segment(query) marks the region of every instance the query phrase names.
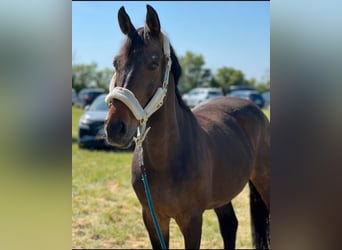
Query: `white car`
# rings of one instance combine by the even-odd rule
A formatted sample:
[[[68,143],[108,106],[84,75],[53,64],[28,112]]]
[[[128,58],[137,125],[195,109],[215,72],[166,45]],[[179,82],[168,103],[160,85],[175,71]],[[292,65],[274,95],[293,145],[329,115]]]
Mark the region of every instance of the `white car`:
[[[184,101],[189,107],[193,107],[206,100],[222,96],[225,96],[220,88],[195,88],[190,91],[182,96],[182,97]]]

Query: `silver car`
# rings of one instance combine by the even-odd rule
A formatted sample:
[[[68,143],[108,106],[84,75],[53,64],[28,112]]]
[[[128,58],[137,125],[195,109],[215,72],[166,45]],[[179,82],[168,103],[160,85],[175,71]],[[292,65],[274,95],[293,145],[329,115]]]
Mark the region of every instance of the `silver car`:
[[[195,88],[190,91],[182,96],[182,97],[184,101],[189,107],[193,107],[206,100],[222,96],[224,96],[222,90],[218,88]]]

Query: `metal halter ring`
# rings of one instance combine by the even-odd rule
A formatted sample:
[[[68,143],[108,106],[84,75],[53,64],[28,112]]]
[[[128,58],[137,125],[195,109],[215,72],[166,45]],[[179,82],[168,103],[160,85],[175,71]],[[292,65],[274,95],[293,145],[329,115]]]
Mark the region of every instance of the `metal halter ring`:
[[[142,125],[146,123],[148,119],[148,116],[146,112],[145,111],[143,118],[140,120],[139,121],[140,125]]]

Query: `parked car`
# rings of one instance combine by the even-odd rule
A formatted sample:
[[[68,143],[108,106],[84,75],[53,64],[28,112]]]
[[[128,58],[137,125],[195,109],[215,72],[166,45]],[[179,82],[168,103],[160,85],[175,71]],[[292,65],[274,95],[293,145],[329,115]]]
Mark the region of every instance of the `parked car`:
[[[77,99],[77,94],[75,89],[73,87],[72,90],[72,105],[74,105]]]
[[[100,94],[94,101],[91,105],[87,107],[85,111],[80,118],[78,126],[78,144],[80,148],[95,147],[95,148],[102,147],[109,147],[105,140],[104,125],[105,118],[108,112],[108,107],[105,101],[106,94]]]
[[[228,94],[228,96],[237,97],[249,100],[261,108],[264,107],[264,103],[265,103],[264,99],[258,90],[235,90]]]
[[[257,89],[251,86],[245,85],[231,85],[228,90],[227,93],[230,93],[234,91],[247,90],[257,90]]]
[[[189,107],[193,107],[206,100],[218,97],[223,96],[223,93],[221,89],[217,88],[195,88],[190,91],[182,96],[182,97],[184,101]]]
[[[84,108],[88,105],[92,104],[96,97],[106,92],[104,91],[106,90],[97,88],[98,89],[92,88],[84,88],[86,89],[82,89],[78,94],[77,100],[75,104],[75,105],[79,107]]]
[[[263,92],[262,95],[265,101],[264,107],[269,108],[270,108],[270,91],[265,91],[267,92]]]
[[[78,125],[78,146],[81,148],[93,148],[112,149],[119,150],[111,145],[107,143],[105,136],[104,127],[105,119],[107,115],[108,111],[108,106],[106,102],[105,103],[105,98],[107,94],[101,94],[95,99],[91,105],[86,107],[85,112],[81,116]],[[127,150],[133,150],[136,144],[132,143],[132,146]]]

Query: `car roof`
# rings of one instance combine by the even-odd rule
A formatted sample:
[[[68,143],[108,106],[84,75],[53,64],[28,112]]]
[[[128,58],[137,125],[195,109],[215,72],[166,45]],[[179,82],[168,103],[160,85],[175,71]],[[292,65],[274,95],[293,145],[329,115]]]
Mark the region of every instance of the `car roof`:
[[[87,92],[105,92],[105,90],[100,88],[85,88],[84,90],[83,88],[80,92],[84,93]]]
[[[232,93],[236,94],[259,94],[261,93],[257,90],[233,90],[235,91],[231,91],[231,94],[234,94]]]
[[[196,90],[212,91],[221,91],[221,89],[220,88],[216,88],[204,87],[196,87],[198,88],[194,88],[189,91]]]
[[[105,94],[100,94],[100,95],[96,97],[96,99],[99,98],[104,98],[108,95],[104,93]]]
[[[233,85],[229,86],[229,91],[233,91],[244,90],[256,90],[256,88],[248,85]]]

